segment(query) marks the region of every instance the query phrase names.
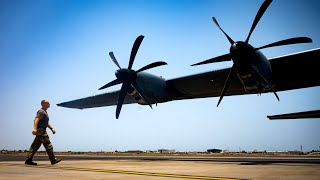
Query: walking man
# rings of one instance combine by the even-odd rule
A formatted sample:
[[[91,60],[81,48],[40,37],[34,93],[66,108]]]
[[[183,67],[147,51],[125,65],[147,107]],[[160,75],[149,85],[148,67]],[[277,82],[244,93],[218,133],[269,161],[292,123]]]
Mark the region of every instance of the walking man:
[[[32,134],[36,136],[29,150],[25,164],[30,165],[38,165],[32,161],[34,155],[40,147],[42,143],[43,144],[45,148],[50,160],[52,165],[53,165],[61,161],[63,159],[56,159],[53,152],[53,147],[51,143],[48,135],[46,131],[47,126],[52,132],[54,134],[56,133],[55,129],[53,129],[49,122],[49,117],[47,111],[47,110],[50,106],[50,104],[48,100],[42,100],[41,103],[42,108],[38,111],[34,121],[34,127],[32,133]]]

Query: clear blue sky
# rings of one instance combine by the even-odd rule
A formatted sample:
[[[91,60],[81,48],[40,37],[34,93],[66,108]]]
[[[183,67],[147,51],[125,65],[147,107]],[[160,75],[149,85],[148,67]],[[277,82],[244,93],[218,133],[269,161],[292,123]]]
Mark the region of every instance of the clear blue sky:
[[[149,63],[160,60],[166,61],[169,65],[147,71],[168,79],[215,69],[230,67],[231,63],[213,64],[195,67],[189,67],[194,63],[227,53],[230,45],[226,38],[212,22],[211,17],[215,16],[224,30],[235,40],[245,40],[253,20],[263,0],[227,0],[162,1],[76,0],[1,0],[0,5],[0,82],[1,86],[0,101],[0,149],[28,149],[34,137],[31,133],[33,126],[33,121],[42,99],[50,100],[52,107],[48,110],[51,124],[58,131],[56,135],[49,134],[56,151],[106,151],[139,149],[144,150],[156,150],[160,148],[175,149],[179,151],[204,151],[210,148],[218,148],[230,150],[299,150],[301,144],[305,150],[320,149],[320,119],[309,120],[269,121],[267,115],[318,109],[320,96],[319,87],[283,92],[279,92],[280,102],[271,94],[225,97],[219,107],[215,108],[219,98],[210,98],[163,103],[151,110],[148,106],[134,105],[124,105],[119,120],[115,119],[115,107],[106,107],[83,110],[69,109],[56,106],[58,103],[120,89],[119,85],[99,92],[98,88],[115,78],[114,73],[117,68],[111,61],[107,53],[113,50],[121,66],[127,66],[132,45],[136,37],[141,34],[145,36],[138,53],[133,68],[137,69]],[[250,43],[257,47],[280,40],[300,36],[306,36],[313,39],[313,43],[278,47],[261,50],[268,58],[320,47],[319,1],[291,0],[275,0],[269,7],[251,36]]]

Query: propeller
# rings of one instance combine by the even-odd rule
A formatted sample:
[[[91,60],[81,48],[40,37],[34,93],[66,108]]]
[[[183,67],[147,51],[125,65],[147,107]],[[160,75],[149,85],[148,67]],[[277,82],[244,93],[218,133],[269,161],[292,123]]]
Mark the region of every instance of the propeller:
[[[162,61],[158,61],[147,65],[143,67],[136,71],[132,70],[132,67],[137,53],[141,43],[144,37],[145,36],[142,35],[138,36],[134,43],[132,48],[128,66],[128,68],[121,68],[121,67],[115,57],[113,52],[109,52],[109,55],[114,63],[119,69],[115,72],[116,79],[99,88],[99,90],[101,90],[115,85],[122,84],[117,102],[116,114],[116,118],[118,119],[123,103],[125,99],[126,95],[130,89],[130,88],[134,88],[141,98],[152,108],[151,104],[147,101],[147,98],[143,95],[142,91],[138,85],[136,81],[138,73],[153,68],[164,65],[168,64],[167,63]]]
[[[304,43],[308,43],[312,42],[312,39],[305,37],[299,37],[287,39],[272,43],[258,48],[254,48],[249,44],[248,44],[250,37],[256,26],[259,22],[261,18],[273,0],[265,0],[258,11],[252,24],[251,28],[247,37],[245,41],[236,41],[238,42],[233,41],[231,37],[222,29],[215,17],[211,17],[213,21],[226,37],[231,45],[230,49],[230,53],[226,54],[216,57],[197,63],[190,65],[193,66],[200,65],[219,62],[228,61],[233,60],[234,64],[232,67],[226,80],[217,106],[219,105],[229,86],[237,74],[237,70],[242,64],[248,66],[248,56],[253,52],[261,49],[279,46],[294,44]],[[278,100],[280,99],[270,84],[265,77],[252,67],[252,71],[262,78],[263,81],[265,81],[274,93]]]

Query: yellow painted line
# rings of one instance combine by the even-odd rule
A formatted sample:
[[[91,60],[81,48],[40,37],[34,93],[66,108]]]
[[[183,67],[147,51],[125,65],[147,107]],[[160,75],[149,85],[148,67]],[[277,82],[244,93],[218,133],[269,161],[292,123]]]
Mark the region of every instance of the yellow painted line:
[[[178,178],[193,179],[197,179],[216,180],[237,180],[237,178],[221,177],[200,176],[190,175],[171,174],[165,173],[141,172],[137,171],[115,170],[101,169],[88,168],[70,167],[57,166],[43,165],[41,165],[34,166],[30,165],[18,164],[12,163],[0,163],[0,166],[18,166],[22,167],[41,168],[53,169],[68,170],[81,171],[96,172],[113,173],[126,174],[137,175],[152,176],[165,177]]]

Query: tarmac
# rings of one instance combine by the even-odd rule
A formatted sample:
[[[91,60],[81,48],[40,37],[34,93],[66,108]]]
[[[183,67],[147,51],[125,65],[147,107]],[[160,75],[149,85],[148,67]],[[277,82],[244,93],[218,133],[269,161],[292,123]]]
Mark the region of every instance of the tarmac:
[[[62,155],[57,157],[64,159],[59,164],[51,165],[46,155],[37,155],[33,160],[39,164],[35,166],[24,165],[25,155],[0,155],[0,180],[5,179],[44,179],[48,180],[53,179],[113,179],[117,180],[128,179],[150,179],[154,180],[159,179],[219,179],[223,180],[228,179],[288,179],[292,180],[309,179],[320,180],[320,157],[288,156],[258,156],[252,157],[248,156],[234,157],[220,157],[211,156],[207,157],[174,155],[160,156],[128,155],[124,156],[102,155]]]

